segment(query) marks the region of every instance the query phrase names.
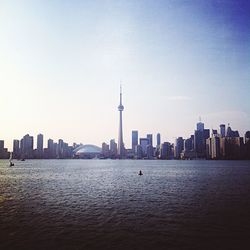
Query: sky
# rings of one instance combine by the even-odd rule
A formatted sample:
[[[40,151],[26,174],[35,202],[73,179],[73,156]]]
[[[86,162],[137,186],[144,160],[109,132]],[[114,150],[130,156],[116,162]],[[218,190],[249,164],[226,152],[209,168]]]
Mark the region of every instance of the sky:
[[[113,138],[118,139],[119,113],[117,108],[119,103],[119,86],[122,82],[124,111],[123,116],[124,139],[126,147],[131,147],[131,133],[133,129],[139,131],[139,137],[144,137],[149,133],[154,134],[154,144],[156,133],[161,133],[163,141],[174,141],[177,136],[189,137],[193,132],[200,116],[206,127],[217,129],[221,123],[230,124],[233,129],[238,129],[242,137],[250,127],[250,1],[230,0],[143,0],[55,1],[24,1],[0,0],[0,139],[5,140],[5,146],[12,149],[12,139],[20,139],[27,133],[36,137],[38,133],[44,134],[45,141],[49,138],[56,140],[60,138],[69,143],[95,144],[99,146]]]

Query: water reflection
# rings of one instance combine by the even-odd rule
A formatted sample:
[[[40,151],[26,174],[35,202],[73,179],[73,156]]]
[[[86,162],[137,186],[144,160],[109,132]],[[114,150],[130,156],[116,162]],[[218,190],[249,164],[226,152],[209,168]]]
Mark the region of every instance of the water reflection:
[[[238,249],[248,242],[250,227],[250,162],[182,161],[156,161],[66,160],[28,160],[24,162],[15,162],[14,168],[8,168],[4,161],[0,161],[0,225],[1,249],[15,249],[19,248],[32,249],[177,249],[232,249]],[[138,176],[139,169],[143,172],[143,176]]]

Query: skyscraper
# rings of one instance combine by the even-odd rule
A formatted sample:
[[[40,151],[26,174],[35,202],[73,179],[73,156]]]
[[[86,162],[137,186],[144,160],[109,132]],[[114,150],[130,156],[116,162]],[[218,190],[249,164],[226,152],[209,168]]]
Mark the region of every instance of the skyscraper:
[[[110,139],[110,154],[111,158],[116,158],[117,154],[117,144],[113,138],[111,141]]]
[[[41,159],[42,157],[43,159],[43,136],[42,134],[38,134],[37,137],[37,157]]]
[[[197,131],[203,131],[204,129],[204,123],[202,123],[201,121],[197,123]]]
[[[226,133],[226,129],[225,124],[221,124],[220,127],[220,133],[222,137],[225,137]]]
[[[147,134],[147,138],[149,141],[149,145],[153,146],[153,135],[151,134]]]
[[[144,158],[147,154],[147,147],[149,144],[149,139],[147,138],[140,138],[140,145],[142,149],[143,155]]]
[[[33,136],[31,136],[28,134],[27,134],[22,138],[21,143],[21,153],[23,158],[29,158],[27,159],[33,158],[33,140],[34,142]]]
[[[15,140],[17,139],[13,140],[13,158],[19,158],[20,156],[20,151],[19,140]]]
[[[48,149],[48,157],[50,158],[54,158],[55,157],[54,150],[54,143],[52,139],[48,139],[47,145]]]
[[[135,148],[138,144],[138,131],[134,130],[133,132],[132,130],[132,148],[133,152],[135,152]]]
[[[176,159],[180,159],[181,155],[181,153],[184,149],[184,141],[182,137],[178,137],[176,140],[175,146],[174,149],[174,156]]]
[[[206,156],[206,139],[208,139],[210,135],[210,130],[208,129],[204,129],[204,123],[200,122],[198,122],[197,125],[197,130],[195,130],[194,137],[194,148],[197,155],[196,156],[196,157],[201,158],[205,158]]]
[[[160,146],[161,142],[161,138],[160,133],[157,133],[157,146]]]
[[[124,106],[122,104],[122,90],[120,85],[120,103],[118,107],[118,110],[120,114],[119,128],[118,143],[118,156],[120,159],[124,157],[124,149],[123,136],[122,119],[122,111],[124,110]]]

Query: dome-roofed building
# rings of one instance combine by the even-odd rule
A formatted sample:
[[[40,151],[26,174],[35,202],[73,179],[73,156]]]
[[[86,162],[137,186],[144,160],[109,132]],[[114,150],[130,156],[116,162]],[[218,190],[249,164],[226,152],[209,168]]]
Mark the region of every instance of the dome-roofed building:
[[[99,147],[95,145],[89,144],[85,144],[87,145],[82,145],[75,149],[74,152],[75,157],[86,159],[89,159],[101,157],[100,156],[102,152],[102,149]]]

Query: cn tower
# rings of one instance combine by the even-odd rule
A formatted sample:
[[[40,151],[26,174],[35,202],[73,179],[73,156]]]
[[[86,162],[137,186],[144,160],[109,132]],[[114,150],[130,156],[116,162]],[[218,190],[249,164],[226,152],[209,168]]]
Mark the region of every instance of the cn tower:
[[[122,120],[122,111],[124,110],[124,106],[122,104],[122,88],[120,84],[120,103],[118,107],[118,111],[120,112],[120,120],[119,127],[118,144],[118,156],[121,160],[124,156],[124,148],[123,137]]]

